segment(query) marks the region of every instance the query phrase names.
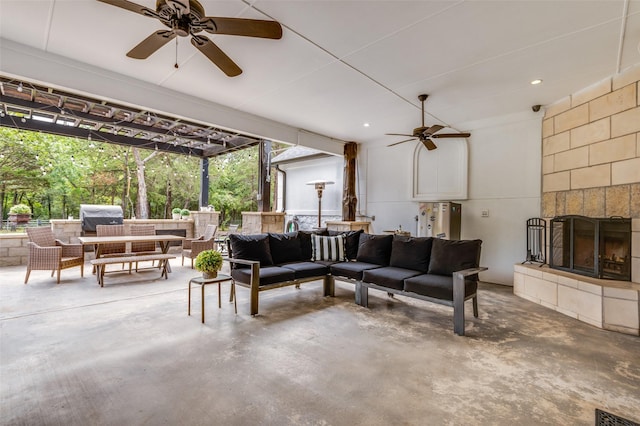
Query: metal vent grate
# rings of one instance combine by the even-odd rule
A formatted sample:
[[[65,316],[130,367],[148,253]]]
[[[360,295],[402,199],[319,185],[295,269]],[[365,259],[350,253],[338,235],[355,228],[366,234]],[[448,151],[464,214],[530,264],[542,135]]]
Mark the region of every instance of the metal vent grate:
[[[640,424],[623,418],[601,410],[595,409],[595,415],[596,419],[595,424],[597,426],[640,426]]]

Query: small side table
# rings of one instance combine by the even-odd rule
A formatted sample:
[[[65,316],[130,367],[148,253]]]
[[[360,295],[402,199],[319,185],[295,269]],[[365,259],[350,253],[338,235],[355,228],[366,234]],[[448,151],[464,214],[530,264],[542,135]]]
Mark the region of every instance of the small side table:
[[[188,315],[190,315],[191,301],[191,283],[196,284],[201,286],[201,309],[202,323],[205,323],[205,303],[204,290],[206,285],[211,284],[218,284],[218,296],[219,308],[221,308],[221,283],[232,280],[230,297],[233,299],[235,312],[237,315],[237,307],[235,291],[235,284],[229,275],[218,273],[217,277],[210,279],[205,279],[201,276],[192,278],[189,282],[188,293]]]

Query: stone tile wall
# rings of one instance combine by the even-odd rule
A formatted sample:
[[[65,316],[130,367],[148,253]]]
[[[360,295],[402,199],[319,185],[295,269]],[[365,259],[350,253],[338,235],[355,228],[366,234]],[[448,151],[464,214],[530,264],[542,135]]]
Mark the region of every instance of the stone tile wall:
[[[622,216],[640,220],[640,66],[636,66],[619,75],[603,80],[546,108],[542,129],[542,197],[541,216],[548,219],[561,215],[573,214],[594,217]],[[632,243],[633,268],[632,282],[640,282],[640,229],[634,219]]]

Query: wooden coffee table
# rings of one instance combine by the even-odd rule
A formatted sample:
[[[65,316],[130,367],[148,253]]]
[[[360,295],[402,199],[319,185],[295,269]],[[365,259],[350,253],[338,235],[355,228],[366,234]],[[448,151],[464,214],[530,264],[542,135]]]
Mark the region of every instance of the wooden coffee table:
[[[228,281],[232,281],[231,286],[230,300],[233,299],[235,312],[237,315],[237,306],[235,290],[235,284],[232,280],[231,276],[219,273],[216,278],[209,279],[205,279],[201,276],[192,278],[189,282],[188,293],[188,315],[190,315],[191,307],[191,283],[196,284],[201,286],[201,313],[202,323],[205,323],[205,303],[204,290],[206,285],[211,284],[218,284],[218,296],[219,308],[221,308],[221,283]]]

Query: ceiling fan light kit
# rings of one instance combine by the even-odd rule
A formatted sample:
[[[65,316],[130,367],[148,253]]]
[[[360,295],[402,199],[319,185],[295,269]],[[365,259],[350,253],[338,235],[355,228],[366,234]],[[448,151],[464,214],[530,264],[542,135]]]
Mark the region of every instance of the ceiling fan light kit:
[[[405,136],[410,138],[387,145],[389,147],[417,139],[424,145],[427,150],[435,150],[437,147],[431,138],[465,138],[470,136],[470,133],[463,132],[457,133],[435,133],[445,128],[445,126],[439,125],[433,125],[427,128],[424,123],[424,103],[428,96],[427,94],[422,94],[417,97],[421,103],[422,119],[422,124],[420,127],[414,128],[412,134],[387,133],[386,135],[397,136]]]
[[[202,5],[197,0],[156,0],[156,11],[127,0],[98,0],[98,1],[149,17],[157,19],[169,29],[156,31],[129,51],[126,56],[136,59],[145,59],[162,47],[177,36],[184,37],[191,35],[191,44],[195,47],[228,76],[233,77],[242,73],[242,69],[213,42],[208,37],[198,34],[203,31],[216,35],[229,35],[273,39],[280,39],[282,35],[282,28],[280,24],[274,21],[238,18],[214,17],[207,17]]]

